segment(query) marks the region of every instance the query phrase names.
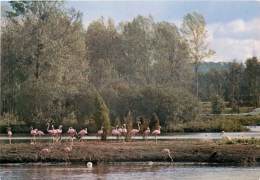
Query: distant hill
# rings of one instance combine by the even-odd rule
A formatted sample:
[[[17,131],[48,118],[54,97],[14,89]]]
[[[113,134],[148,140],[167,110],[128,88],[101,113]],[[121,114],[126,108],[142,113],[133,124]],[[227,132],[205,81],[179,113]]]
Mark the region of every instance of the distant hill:
[[[208,72],[211,69],[221,70],[225,70],[228,69],[229,65],[229,62],[203,62],[199,67],[199,72],[204,73]]]

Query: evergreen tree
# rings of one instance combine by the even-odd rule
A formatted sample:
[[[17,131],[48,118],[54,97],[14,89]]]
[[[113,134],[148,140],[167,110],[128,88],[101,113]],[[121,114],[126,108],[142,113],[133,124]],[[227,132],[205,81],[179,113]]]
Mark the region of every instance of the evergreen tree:
[[[94,114],[94,118],[96,122],[97,127],[99,127],[103,126],[103,133],[101,138],[102,140],[106,140],[107,136],[109,133],[111,128],[110,125],[109,110],[100,94],[97,94],[95,102],[96,109],[96,113]]]
[[[224,102],[222,98],[219,96],[217,95],[213,97],[211,102],[212,108],[212,113],[215,114],[221,114],[222,110],[223,112],[224,106],[225,108]]]

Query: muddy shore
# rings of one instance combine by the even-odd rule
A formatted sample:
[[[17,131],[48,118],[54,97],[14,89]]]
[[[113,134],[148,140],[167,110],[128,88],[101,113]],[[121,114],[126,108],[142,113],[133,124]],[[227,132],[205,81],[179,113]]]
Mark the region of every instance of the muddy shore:
[[[118,162],[158,161],[171,161],[167,153],[162,150],[166,148],[169,149],[173,158],[174,162],[184,162],[207,163],[235,164],[240,165],[253,165],[260,164],[260,149],[259,145],[237,144],[228,144],[212,141],[186,140],[175,140],[171,141],[158,141],[157,145],[154,141],[144,142],[85,142],[76,142],[73,144],[71,152],[66,152],[65,148],[70,146],[70,143],[59,143],[55,144],[47,143],[40,143],[33,145],[28,143],[10,144],[1,144],[0,153],[0,163],[15,163],[38,162],[67,162],[84,163],[90,161],[95,163]],[[42,153],[43,148],[48,148],[49,152]]]

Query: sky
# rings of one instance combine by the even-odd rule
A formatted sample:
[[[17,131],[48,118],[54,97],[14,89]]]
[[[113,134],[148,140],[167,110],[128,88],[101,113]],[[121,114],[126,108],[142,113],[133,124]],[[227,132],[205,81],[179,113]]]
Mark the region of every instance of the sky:
[[[235,60],[239,62],[243,62],[248,58],[254,56],[260,57],[260,1],[211,1],[164,1],[166,0],[150,1],[147,0],[143,1],[119,1],[121,0],[113,1],[91,1],[67,1],[65,6],[75,8],[83,13],[83,22],[86,29],[90,22],[103,16],[105,18],[112,18],[117,23],[121,21],[129,21],[138,15],[143,15],[145,16],[152,15],[156,21],[166,21],[174,23],[178,26],[180,26],[184,15],[190,12],[196,11],[204,16],[207,23],[208,37],[209,46],[217,53],[206,61],[231,61]]]

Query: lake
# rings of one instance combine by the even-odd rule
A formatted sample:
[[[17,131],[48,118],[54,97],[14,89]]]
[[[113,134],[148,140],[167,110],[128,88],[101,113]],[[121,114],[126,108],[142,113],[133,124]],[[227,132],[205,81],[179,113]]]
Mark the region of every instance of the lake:
[[[152,165],[148,165],[148,163],[119,163],[115,164],[107,164],[95,166],[90,169],[84,165],[46,164],[31,164],[1,165],[0,168],[0,180],[11,180],[15,179],[24,180],[35,179],[33,180],[42,179],[54,180],[69,179],[74,179],[79,180],[83,179],[90,180],[126,180],[130,179],[149,180],[197,180],[197,179],[202,180],[260,180],[260,167],[244,167],[222,166],[197,165],[189,164],[188,165],[180,164],[155,163]]]

